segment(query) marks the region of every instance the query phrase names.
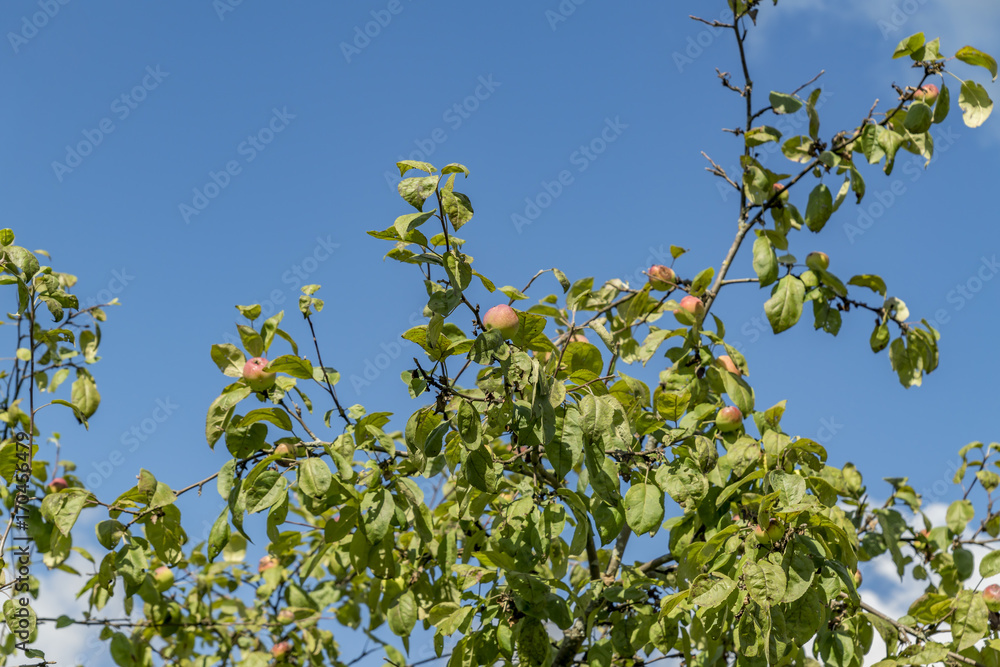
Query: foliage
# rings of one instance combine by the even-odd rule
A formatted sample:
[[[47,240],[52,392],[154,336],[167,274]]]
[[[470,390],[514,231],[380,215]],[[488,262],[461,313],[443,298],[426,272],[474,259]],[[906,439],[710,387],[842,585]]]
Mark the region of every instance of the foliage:
[[[117,665],[346,664],[330,622],[366,633],[395,665],[404,665],[412,633],[428,629],[440,656],[447,636],[458,636],[447,664],[632,665],[666,654],[697,665],[861,665],[878,634],[890,651],[880,665],[951,663],[999,665],[999,620],[976,590],[977,567],[969,547],[1000,535],[991,497],[1000,480],[987,466],[1000,445],[969,444],[955,482],[982,485],[989,504],[978,513],[966,498],[949,507],[946,524],[933,527],[906,478],[892,479],[892,494],[882,506],[872,506],[857,468],[829,466],[823,445],[782,431],[784,404],[757,406],[745,358],[727,342],[723,320],[710,310],[721,289],[752,281],[771,290],[764,307],[775,334],[795,326],[811,303],[814,327],[836,336],[845,313],[863,309],[877,316],[869,347],[885,351],[904,388],[917,384],[938,365],[938,333],[926,322],[912,323],[905,305],[878,275],[838,276],[823,267],[807,268],[788,250],[798,234],[818,234],[850,194],[860,203],[866,190],[859,163],[879,164],[890,175],[899,149],[932,158],[931,127],[949,117],[948,59],[920,33],[902,41],[892,57],[910,57],[922,76],[889,108],[824,141],[820,133],[819,88],[770,93],[768,106],[754,110],[751,85],[722,81],[747,101],[740,176],[710,169],[740,196],[735,237],[719,267],[683,267],[684,248],[672,248],[680,279],[669,293],[586,277],[573,281],[557,268],[540,271],[522,288],[497,286],[476,270],[459,233],[475,216],[470,198],[454,188],[471,173],[464,165],[400,161],[399,195],[416,210],[369,234],[392,245],[386,256],[417,268],[426,288],[425,322],[402,335],[422,358],[400,378],[418,407],[394,429],[391,414],[339,403],[336,370],[302,351],[278,314],[259,323],[260,306],[240,306],[242,350],[231,344],[213,345],[210,357],[231,381],[207,409],[207,445],[225,447],[232,457],[218,472],[176,492],[144,469],[135,486],[115,499],[97,499],[56,448],[53,464],[37,458],[37,413],[53,403],[70,408],[84,425],[100,402],[89,367],[97,361],[102,308],[78,309],[72,277],[45,266],[1,230],[3,284],[16,286],[18,349],[2,407],[4,503],[26,529],[46,567],[63,569],[72,550],[93,563],[80,591],[91,607],[87,619],[47,619],[60,625],[98,624]],[[929,583],[904,618],[893,619],[861,601],[855,577],[858,563],[888,552],[899,570]],[[42,658],[30,603],[39,583],[31,576],[3,606],[9,629],[1,650]],[[514,335],[485,327],[473,295],[486,290],[495,302],[524,303],[535,281],[549,272],[562,289],[518,310]],[[176,499],[213,483],[225,505],[204,541],[191,545]],[[981,125],[993,107],[981,84],[960,80],[958,103],[967,126]],[[279,375],[273,388],[254,392],[241,374],[248,358],[268,355],[274,346],[283,350],[266,367]],[[244,523],[253,514],[265,515],[268,556],[255,567],[245,562],[250,535]],[[96,536],[106,553],[91,555],[73,544],[76,521],[103,508]],[[117,589],[145,620],[124,627],[98,617]],[[324,304],[314,284],[303,288],[298,310],[313,337]],[[625,557],[632,535],[656,536],[663,555],[642,563]],[[804,113],[809,134],[786,138],[763,117]],[[741,47],[759,6],[739,1],[730,29]],[[751,230],[753,279],[725,279]],[[773,173],[758,160],[758,146],[777,143],[792,174]],[[997,74],[993,58],[966,46],[954,58]],[[678,294],[700,297],[712,319],[680,310]],[[35,407],[36,396],[55,395],[72,370],[76,373],[69,397]],[[938,74],[942,79],[937,99],[914,100],[914,92]],[[993,551],[977,565],[982,578],[1000,573],[1000,557]],[[743,423],[723,428],[716,415],[727,406],[737,407]],[[660,370],[656,386],[640,381],[636,363]],[[61,466],[69,488],[48,487]],[[920,515],[924,530],[906,523],[909,510]],[[56,325],[44,328],[43,304]]]

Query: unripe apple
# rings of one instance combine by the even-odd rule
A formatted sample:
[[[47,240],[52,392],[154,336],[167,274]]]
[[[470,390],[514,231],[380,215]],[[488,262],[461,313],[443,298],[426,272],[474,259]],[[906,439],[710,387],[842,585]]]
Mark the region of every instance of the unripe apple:
[[[992,584],[987,586],[982,595],[988,609],[993,612],[1000,612],[1000,585],[996,584]]]
[[[277,617],[277,621],[284,624],[288,624],[294,621],[295,616],[294,612],[289,609],[283,609],[278,613]]]
[[[773,186],[773,193],[779,195],[779,198],[783,199],[787,199],[787,194],[785,191],[785,185],[781,183],[775,183]]]
[[[286,641],[282,641],[273,645],[271,651],[272,656],[278,660],[290,652],[292,648],[290,643]]]
[[[732,406],[728,406],[720,409],[717,414],[716,421],[716,425],[721,432],[730,432],[739,429],[742,425],[743,416],[739,408]]]
[[[170,568],[166,566],[159,566],[154,572],[153,578],[156,588],[159,592],[163,592],[173,585],[175,577]]]
[[[679,304],[680,308],[672,312],[682,324],[691,324],[699,322],[704,316],[706,311],[704,303],[697,297],[689,295],[684,297]]]
[[[285,466],[291,465],[297,457],[297,448],[293,445],[286,443],[281,443],[275,447],[273,453],[280,457],[277,462]]]
[[[782,538],[784,534],[784,530],[780,522],[773,518],[769,522],[766,528],[756,525],[754,526],[753,533],[756,540],[760,545],[765,546],[772,544]]]
[[[827,254],[819,251],[815,251],[808,254],[805,260],[807,267],[815,271],[825,271],[829,266],[829,258]]]
[[[67,481],[62,477],[55,477],[49,484],[47,488],[51,493],[55,493],[64,489],[68,487]]]
[[[243,378],[247,381],[250,388],[255,391],[264,391],[271,388],[275,383],[276,374],[273,372],[264,372],[263,369],[268,365],[268,359],[261,357],[255,357],[248,360],[245,364],[243,370]]]
[[[675,289],[677,282],[677,277],[675,272],[669,267],[662,265],[652,265],[647,272],[651,287],[656,290],[663,291],[669,291]]]
[[[514,336],[518,329],[519,324],[517,314],[509,305],[501,304],[489,309],[484,316],[483,321],[487,329],[498,329],[504,337],[508,339]]]
[[[857,589],[861,586],[863,579],[861,571],[857,570],[854,574],[854,580]]]
[[[729,355],[721,355],[718,359],[719,363],[729,372],[736,375],[741,376],[742,372]]]
[[[277,558],[271,555],[266,555],[260,559],[258,567],[258,572],[261,573],[274,568],[278,566],[279,562]]]
[[[917,89],[913,94],[913,99],[925,102],[929,104],[933,103],[936,98],[938,97],[939,91],[938,87],[934,84],[926,84]]]

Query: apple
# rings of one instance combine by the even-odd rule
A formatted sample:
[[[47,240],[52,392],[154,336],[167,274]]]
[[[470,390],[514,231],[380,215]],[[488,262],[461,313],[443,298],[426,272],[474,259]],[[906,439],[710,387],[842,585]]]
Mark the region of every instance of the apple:
[[[292,648],[290,643],[286,641],[282,641],[272,645],[271,653],[274,658],[280,659],[291,651]]]
[[[49,484],[47,488],[50,492],[55,493],[64,489],[68,487],[67,481],[62,477],[55,477]]]
[[[756,540],[762,546],[770,545],[779,540],[784,536],[784,528],[776,519],[771,518],[766,528],[756,525],[754,526],[753,533]]]
[[[243,377],[247,382],[251,389],[255,391],[265,391],[271,388],[275,383],[276,374],[273,372],[264,372],[263,369],[268,365],[268,359],[261,357],[255,357],[248,360],[245,364],[243,370]]]
[[[742,425],[743,416],[739,408],[732,406],[728,406],[720,409],[717,414],[716,421],[716,425],[721,432],[730,432],[739,429]]]
[[[295,616],[294,612],[289,609],[283,609],[278,613],[277,617],[277,621],[284,624],[288,624],[294,621]]]
[[[575,333],[569,338],[569,342],[576,342],[589,343],[588,339],[581,333]]]
[[[261,573],[274,568],[279,565],[278,559],[271,555],[266,555],[260,559],[258,567],[258,572]]]
[[[704,316],[706,311],[704,303],[697,297],[689,295],[683,298],[680,303],[680,308],[673,311],[676,318],[683,324],[691,324],[699,322]]]
[[[829,266],[829,258],[827,254],[819,251],[815,251],[808,254],[805,260],[807,267],[815,271],[825,271]]]
[[[156,588],[159,592],[163,592],[173,585],[175,577],[170,568],[166,566],[159,566],[154,572],[153,577]]]
[[[509,339],[514,336],[518,329],[519,324],[517,314],[509,305],[501,304],[489,309],[484,316],[483,321],[487,329],[498,329],[504,337]]]
[[[857,589],[862,585],[863,577],[861,571],[857,570],[854,574],[854,579]]]
[[[987,586],[982,595],[988,609],[993,612],[1000,612],[1000,585],[996,584],[992,584]]]
[[[288,467],[297,457],[297,448],[293,445],[286,443],[281,443],[274,448],[273,454],[280,456],[277,462]]]
[[[675,289],[677,282],[677,277],[675,272],[669,267],[662,265],[652,265],[647,272],[652,289],[660,291],[669,291]]]
[[[738,376],[742,376],[742,372],[729,355],[722,355],[718,358],[718,362],[729,372]]]
[[[939,91],[938,87],[934,84],[926,84],[914,91],[912,96],[914,100],[922,101],[931,104],[938,97]]]
[[[773,192],[778,195],[780,199],[787,199],[787,194],[785,191],[785,185],[781,183],[775,183],[773,186]]]

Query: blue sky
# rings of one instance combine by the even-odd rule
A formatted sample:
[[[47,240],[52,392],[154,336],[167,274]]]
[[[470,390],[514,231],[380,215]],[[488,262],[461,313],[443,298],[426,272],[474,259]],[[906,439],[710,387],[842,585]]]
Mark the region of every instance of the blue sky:
[[[686,17],[720,18],[725,2],[615,3],[573,0],[492,4],[382,0],[348,3],[99,3],[16,0],[0,7],[6,42],[0,65],[12,93],[3,108],[2,214],[22,245],[49,250],[56,268],[80,276],[77,292],[84,302],[117,297],[123,305],[109,310],[96,375],[103,402],[87,433],[49,411],[43,429],[63,432],[64,452],[103,500],[128,489],[143,466],[177,489],[219,470],[227,453],[208,450],[203,437],[206,407],[227,382],[209,358],[210,345],[235,332],[236,304],[262,303],[266,313],[286,309],[285,327],[304,345],[307,334],[295,305],[301,283],[320,283],[327,308],[316,320],[325,362],[341,371],[341,400],[407,415],[414,409],[398,376],[415,352],[398,336],[418,319],[426,296],[416,269],[381,260],[391,246],[366,235],[412,209],[395,194],[394,161],[404,157],[468,165],[472,175],[459,183],[478,213],[461,234],[478,270],[498,284],[522,287],[539,268],[560,267],[569,277],[644,281],[641,271],[665,257],[671,244],[692,249],[674,265],[685,278],[721,262],[735,231],[735,196],[722,196],[701,151],[732,172],[741,144],[720,128],[742,125],[742,99],[719,85],[715,70],[739,70],[732,38]],[[998,119],[970,131],[956,110],[935,136],[938,153],[928,171],[916,157],[902,155],[891,178],[867,168],[868,195],[859,207],[847,202],[818,236],[803,232],[792,239],[792,253],[825,250],[837,275],[878,272],[915,317],[935,318],[942,334],[940,368],[919,388],[902,390],[885,356],[869,352],[870,316],[850,313],[837,339],[813,331],[808,320],[776,338],[763,321],[765,294],[745,284],[725,289],[714,310],[747,357],[759,407],[787,399],[786,431],[822,440],[836,465],[856,461],[875,495],[886,495],[880,477],[907,476],[933,500],[947,502],[957,491],[938,491],[958,448],[972,440],[997,440],[995,375],[1000,349],[989,342],[1000,312],[998,237],[990,179],[1000,172]],[[758,105],[770,90],[790,92],[823,70],[822,135],[855,126],[878,97],[884,105],[920,74],[890,57],[896,42],[915,31],[942,37],[942,50],[952,53],[965,43],[999,54],[998,10],[981,1],[803,1],[763,7],[748,46]],[[217,515],[215,496],[184,506],[196,519]],[[959,77],[973,76],[999,97],[984,71],[957,64]],[[748,246],[738,257],[731,277],[752,275]],[[528,292],[534,300],[559,289],[549,275]],[[766,120],[793,135],[800,117]],[[76,654],[98,666],[102,650],[81,646]],[[792,164],[772,153],[765,166],[790,173]],[[487,308],[500,300],[480,290],[472,295]],[[803,187],[792,199],[804,207]],[[526,226],[511,218],[535,216]]]

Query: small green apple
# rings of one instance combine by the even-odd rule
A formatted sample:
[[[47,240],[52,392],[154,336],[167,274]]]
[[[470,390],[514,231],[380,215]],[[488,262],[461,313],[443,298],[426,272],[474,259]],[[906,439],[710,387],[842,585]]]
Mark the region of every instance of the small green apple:
[[[293,611],[289,609],[283,609],[278,613],[277,617],[277,621],[283,624],[288,624],[293,622],[295,618],[295,615]]]
[[[660,291],[669,291],[675,288],[677,284],[677,277],[673,269],[663,265],[652,265],[647,272],[649,279],[649,283],[652,289]]]
[[[772,544],[781,539],[784,535],[784,529],[780,522],[773,518],[769,522],[766,528],[756,525],[754,526],[753,533],[756,540],[760,545],[765,546]]]
[[[517,314],[511,307],[505,304],[501,304],[489,309],[484,316],[483,321],[487,329],[498,329],[506,339],[512,338],[516,334],[519,324]]]
[[[717,414],[716,421],[716,425],[721,432],[729,432],[737,430],[742,426],[743,416],[739,408],[732,406],[728,406],[720,409]]]
[[[258,392],[267,390],[274,386],[276,377],[275,372],[265,372],[263,369],[268,365],[268,359],[261,357],[255,357],[250,359],[245,363],[242,374],[251,389]]]
[[[160,566],[153,572],[153,577],[156,588],[160,593],[170,588],[173,584],[175,580],[175,576],[169,567],[165,566]]]
[[[815,251],[808,254],[805,260],[807,267],[815,271],[825,271],[829,266],[829,258],[827,254],[819,251]]]

